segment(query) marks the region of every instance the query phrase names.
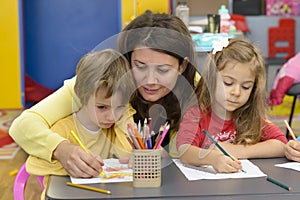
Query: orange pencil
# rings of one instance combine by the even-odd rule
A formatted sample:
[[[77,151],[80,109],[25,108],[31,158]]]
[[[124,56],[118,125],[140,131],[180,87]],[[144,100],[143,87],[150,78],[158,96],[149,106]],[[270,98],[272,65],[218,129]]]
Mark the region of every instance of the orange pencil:
[[[139,134],[137,128],[133,128],[134,133],[136,136],[138,142],[141,148],[142,149],[146,149]]]

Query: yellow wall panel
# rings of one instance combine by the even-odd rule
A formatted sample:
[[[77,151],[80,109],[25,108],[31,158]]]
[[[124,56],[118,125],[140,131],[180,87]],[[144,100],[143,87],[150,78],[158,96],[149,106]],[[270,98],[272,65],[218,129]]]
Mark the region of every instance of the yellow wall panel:
[[[22,108],[21,86],[20,69],[20,48],[19,33],[18,4],[18,0],[0,0],[0,108]]]
[[[135,15],[134,16],[135,12],[137,17],[138,16],[143,13],[147,10],[150,10],[155,13],[169,13],[170,11],[169,6],[170,8],[169,1],[170,0],[122,0],[122,27],[124,27],[132,20]],[[134,5],[136,5],[136,9],[134,9]]]

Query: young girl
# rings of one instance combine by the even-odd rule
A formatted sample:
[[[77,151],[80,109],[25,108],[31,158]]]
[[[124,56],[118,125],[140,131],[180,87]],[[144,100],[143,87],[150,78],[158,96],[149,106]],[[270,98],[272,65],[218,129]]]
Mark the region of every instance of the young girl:
[[[256,158],[279,157],[284,156],[284,147],[287,140],[282,132],[273,124],[266,119],[266,77],[263,59],[258,49],[248,41],[239,39],[233,39],[229,41],[226,39],[214,44],[213,50],[208,57],[208,63],[203,72],[202,77],[196,90],[198,98],[199,105],[190,108],[184,115],[177,137],[177,147],[180,154],[180,158],[181,162],[197,166],[204,165],[212,165],[215,170],[219,172],[235,172],[243,168],[237,159],[232,160],[215,147],[202,131],[204,129],[231,155],[236,158]]]
[[[82,171],[76,167],[74,172],[63,167],[62,162],[68,162],[67,159],[56,160],[56,155],[49,161],[35,156],[31,156],[27,159],[26,168],[29,173],[37,175],[44,176],[44,184],[47,184],[48,175],[52,174],[61,175],[80,174],[76,177],[88,177],[92,174],[98,176],[103,164],[102,159],[114,157],[122,157],[129,156],[132,149],[126,138],[127,128],[127,123],[133,123],[132,117],[135,112],[128,104],[129,99],[135,88],[135,86],[128,61],[119,53],[110,49],[97,52],[89,53],[80,60],[77,66],[77,77],[74,89],[82,105],[80,109],[72,114],[56,122],[50,129],[60,134],[65,139],[58,146],[66,143],[70,143],[68,151],[72,151],[76,155],[71,159],[81,159],[86,161],[86,163],[82,162],[82,165],[90,164],[90,172]],[[81,147],[80,148],[70,133],[72,130],[76,133],[91,154],[86,154]],[[94,156],[98,162],[92,162]],[[52,138],[49,138],[49,145]],[[63,166],[69,166],[67,163]],[[69,174],[66,170],[69,170]]]

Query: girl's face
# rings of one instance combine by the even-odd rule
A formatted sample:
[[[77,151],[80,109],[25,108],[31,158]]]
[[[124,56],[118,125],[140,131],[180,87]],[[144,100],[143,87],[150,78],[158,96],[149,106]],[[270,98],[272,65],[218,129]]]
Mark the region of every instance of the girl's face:
[[[87,120],[84,124],[87,129],[92,130],[97,130],[100,128],[108,128],[112,127],[117,120],[122,116],[125,106],[121,101],[122,95],[118,92],[114,94],[113,93],[113,97],[105,98],[106,93],[106,89],[99,89],[95,96],[91,96],[88,101],[87,105],[82,108],[86,110],[87,117],[85,117]]]
[[[249,63],[245,64],[238,63],[232,64],[234,63],[228,63],[227,65],[220,73],[217,77],[217,85],[215,93],[215,97],[213,107],[214,111],[217,115],[226,119],[232,119],[232,112],[241,107],[248,101],[250,95],[254,85],[255,81],[255,76],[251,66]]]
[[[174,87],[176,83],[179,74],[183,72],[186,64],[179,66],[178,59],[174,57],[164,53],[155,51],[148,48],[142,48],[138,49],[135,49],[132,54],[131,61],[133,72],[137,85],[139,93],[141,94],[144,99],[150,102],[154,102],[160,99],[168,94]]]

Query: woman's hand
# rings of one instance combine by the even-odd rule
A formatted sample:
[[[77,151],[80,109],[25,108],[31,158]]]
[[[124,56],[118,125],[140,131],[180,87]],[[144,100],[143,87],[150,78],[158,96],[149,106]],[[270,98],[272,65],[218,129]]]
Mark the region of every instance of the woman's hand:
[[[300,162],[300,143],[299,141],[291,140],[285,145],[285,152],[284,152],[286,157],[290,160],[291,160],[295,161]]]
[[[57,147],[54,151],[53,154],[53,158],[58,160],[69,174],[73,177],[78,177],[82,178],[95,177],[99,175],[99,172],[103,171],[102,170],[103,162],[100,156],[98,156],[91,154],[86,153],[81,147],[75,144],[70,143],[67,141],[62,141]]]

